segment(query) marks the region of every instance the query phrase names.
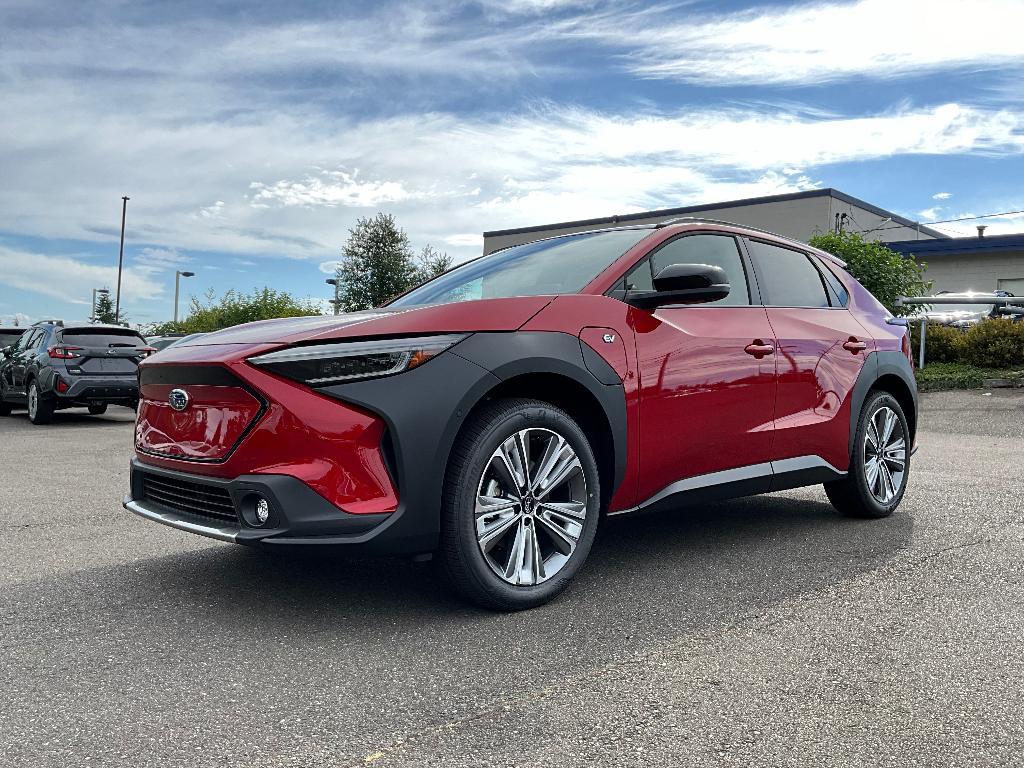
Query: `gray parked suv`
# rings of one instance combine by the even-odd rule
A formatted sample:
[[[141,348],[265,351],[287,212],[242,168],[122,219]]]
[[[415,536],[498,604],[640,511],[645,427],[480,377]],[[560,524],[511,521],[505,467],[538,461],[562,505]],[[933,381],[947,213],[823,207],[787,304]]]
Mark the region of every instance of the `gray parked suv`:
[[[49,423],[55,410],[71,407],[87,407],[92,414],[103,414],[110,403],[134,408],[138,400],[137,366],[139,362],[152,352],[141,335],[135,331],[120,326],[88,324],[66,326],[60,321],[48,321],[35,324],[27,330],[15,344],[4,349],[0,361],[0,416],[9,415],[15,406],[27,407],[30,420],[35,424]]]

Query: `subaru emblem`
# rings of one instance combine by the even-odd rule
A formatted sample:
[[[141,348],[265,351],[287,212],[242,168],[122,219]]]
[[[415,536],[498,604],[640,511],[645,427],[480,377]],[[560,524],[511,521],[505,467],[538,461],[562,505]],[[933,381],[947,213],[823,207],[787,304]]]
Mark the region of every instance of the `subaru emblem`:
[[[168,396],[168,403],[173,410],[181,412],[185,410],[188,406],[190,401],[190,397],[187,392],[181,389],[172,389]]]

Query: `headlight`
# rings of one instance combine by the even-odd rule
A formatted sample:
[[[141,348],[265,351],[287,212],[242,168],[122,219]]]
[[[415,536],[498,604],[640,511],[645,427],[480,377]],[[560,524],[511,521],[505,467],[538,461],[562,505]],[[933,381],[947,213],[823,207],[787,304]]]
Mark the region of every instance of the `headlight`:
[[[313,386],[394,375],[419,366],[465,338],[467,334],[451,334],[437,336],[355,342],[341,342],[289,348],[251,358],[249,362],[291,379]]]

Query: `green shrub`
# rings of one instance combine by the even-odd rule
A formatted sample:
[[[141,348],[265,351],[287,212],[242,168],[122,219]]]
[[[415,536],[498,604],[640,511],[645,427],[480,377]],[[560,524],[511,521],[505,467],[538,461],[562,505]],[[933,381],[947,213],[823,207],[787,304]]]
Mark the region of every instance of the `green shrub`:
[[[967,335],[964,331],[952,327],[933,324],[928,324],[925,347],[926,365],[932,363],[956,363],[964,360]],[[911,329],[912,335],[912,347],[915,361],[919,360],[920,338],[920,322],[912,321]]]
[[[1012,322],[1001,319],[990,319],[973,326],[964,335],[964,360],[974,366],[986,368],[1010,368],[1024,366],[1024,322]],[[927,359],[932,338],[931,329],[929,329],[925,352]]]
[[[834,255],[846,262],[848,271],[894,315],[904,315],[913,308],[896,304],[898,297],[922,296],[929,292],[930,284],[925,278],[926,264],[917,262],[913,257],[905,257],[887,247],[884,243],[865,240],[860,234],[851,232],[816,234],[809,240],[809,244]]]

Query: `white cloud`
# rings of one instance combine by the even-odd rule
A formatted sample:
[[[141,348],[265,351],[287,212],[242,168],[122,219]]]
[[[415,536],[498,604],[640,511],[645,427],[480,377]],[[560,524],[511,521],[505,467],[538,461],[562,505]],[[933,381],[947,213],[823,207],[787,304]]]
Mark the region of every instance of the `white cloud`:
[[[285,206],[372,207],[407,200],[416,195],[405,189],[401,182],[387,181],[361,181],[357,179],[358,171],[350,173],[343,170],[330,171],[324,170],[317,175],[308,175],[297,181],[280,180],[270,185],[259,182],[252,182],[250,187],[254,192],[252,199],[255,206],[276,204]]]
[[[325,274],[334,276],[340,263],[338,260],[323,261],[318,265],[319,271]]]
[[[933,200],[946,200],[952,197],[952,194],[948,192],[939,192],[931,196]]]
[[[89,264],[71,256],[53,256],[30,252],[0,245],[0,283],[35,294],[86,306],[90,305],[92,288],[115,287],[117,280],[117,266],[102,266]],[[161,298],[163,291],[163,286],[151,278],[147,271],[127,266],[122,274],[122,302]]]
[[[456,247],[477,248],[482,248],[483,244],[483,238],[482,233],[465,233],[463,234],[456,234],[445,236],[442,240],[445,244]]]
[[[938,219],[942,207],[930,207],[932,208],[925,209],[918,212],[919,221],[926,222],[937,219]]]
[[[660,5],[628,14],[616,11],[582,15],[556,26],[554,34],[595,40],[623,51],[624,66],[640,76],[716,84],[808,84],[863,77],[887,77],[964,68],[1022,66],[1024,55],[1018,31],[1024,27],[1024,5],[1017,0],[981,0],[923,3],[912,0],[859,0],[855,2],[811,2],[777,5],[722,14],[719,10],[703,16]]]

